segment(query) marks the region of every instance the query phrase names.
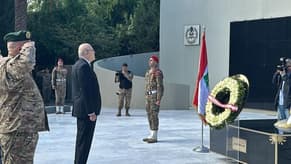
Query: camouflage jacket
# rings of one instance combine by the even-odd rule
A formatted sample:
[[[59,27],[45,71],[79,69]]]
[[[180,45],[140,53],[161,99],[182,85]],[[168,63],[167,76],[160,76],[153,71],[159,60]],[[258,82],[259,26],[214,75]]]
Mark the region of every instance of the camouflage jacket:
[[[151,73],[150,74],[150,70],[147,71],[145,75],[145,87],[146,97],[148,97],[150,95],[156,95],[156,99],[160,101],[162,98],[164,91],[163,78],[163,74],[161,70],[159,69],[158,68],[155,72]]]
[[[62,68],[54,67],[53,71],[52,72],[52,86],[56,87],[54,86],[58,85],[65,85],[66,83],[67,70],[66,68]]]
[[[34,46],[30,46],[26,45],[21,50],[19,54],[14,57],[5,57],[0,60],[0,127],[0,133],[9,133],[14,131],[27,132],[36,132],[41,131],[48,130],[48,126],[46,114],[43,101],[39,91],[31,75],[31,73],[35,64],[35,50]]]

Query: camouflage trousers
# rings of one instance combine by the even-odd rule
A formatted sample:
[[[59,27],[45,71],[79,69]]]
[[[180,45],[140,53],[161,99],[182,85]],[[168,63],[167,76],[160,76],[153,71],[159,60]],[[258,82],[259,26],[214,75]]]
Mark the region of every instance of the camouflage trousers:
[[[66,92],[66,85],[56,85],[55,92],[56,106],[64,106],[65,102]]]
[[[129,110],[128,109],[130,108],[131,98],[132,93],[132,89],[119,89],[118,104],[118,109],[121,110],[124,106],[124,101],[125,103],[125,109]]]
[[[2,164],[33,164],[33,161],[36,147],[38,139],[38,133],[27,133],[11,132],[13,133],[4,134],[0,134],[0,142],[2,153],[1,151]]]
[[[154,131],[158,130],[159,126],[159,107],[160,106],[156,105],[156,101],[157,101],[155,97],[156,96],[147,96],[146,99],[146,108],[147,116],[149,124],[151,130],[156,130]]]

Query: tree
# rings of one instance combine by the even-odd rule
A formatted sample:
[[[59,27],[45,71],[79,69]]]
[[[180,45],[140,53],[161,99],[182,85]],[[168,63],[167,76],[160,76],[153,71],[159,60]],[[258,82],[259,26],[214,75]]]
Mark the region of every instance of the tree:
[[[27,0],[14,0],[14,5],[15,5],[14,9],[15,13],[15,31],[24,30],[26,30],[27,26]]]
[[[159,0],[74,0],[29,0],[28,9],[28,27],[32,32],[32,38],[36,41],[37,51],[37,65],[49,65],[54,64],[56,58],[61,57],[65,59],[66,64],[72,64],[77,57],[77,48],[80,43],[87,42],[93,46],[96,52],[96,59],[100,59],[120,55],[134,54],[134,53],[154,51],[159,50]]]
[[[1,24],[0,29],[0,47],[2,54],[2,55],[6,56],[7,52],[6,43],[4,43],[3,38],[4,35],[9,32],[14,31],[14,1],[8,0],[2,0],[2,4],[0,6],[0,20]]]
[[[160,10],[160,4],[159,0],[140,0],[135,10],[133,20],[133,38],[130,42],[130,44],[135,52],[138,53],[155,51],[159,51],[159,21],[160,13],[159,8]]]

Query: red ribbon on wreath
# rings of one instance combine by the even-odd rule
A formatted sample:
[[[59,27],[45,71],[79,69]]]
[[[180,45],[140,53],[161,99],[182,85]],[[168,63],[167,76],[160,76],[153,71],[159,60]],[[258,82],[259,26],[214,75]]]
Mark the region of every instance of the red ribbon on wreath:
[[[214,97],[210,95],[208,96],[208,100],[212,102],[214,104],[222,108],[226,108],[231,110],[233,112],[237,112],[238,111],[238,107],[234,105],[230,104],[223,104],[218,100]]]

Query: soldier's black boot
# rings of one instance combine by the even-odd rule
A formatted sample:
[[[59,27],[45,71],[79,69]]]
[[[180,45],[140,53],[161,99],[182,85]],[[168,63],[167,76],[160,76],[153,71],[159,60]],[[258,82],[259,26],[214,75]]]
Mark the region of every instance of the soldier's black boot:
[[[126,109],[126,116],[131,116],[129,113],[129,109]]]
[[[143,138],[144,143],[145,142],[148,142],[149,138]]]
[[[147,143],[156,143],[157,141],[157,139],[151,138],[147,140]]]
[[[118,109],[118,113],[115,115],[118,117],[122,116],[121,115],[121,109]]]

